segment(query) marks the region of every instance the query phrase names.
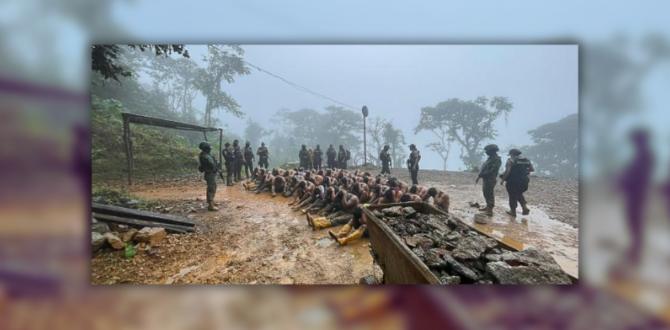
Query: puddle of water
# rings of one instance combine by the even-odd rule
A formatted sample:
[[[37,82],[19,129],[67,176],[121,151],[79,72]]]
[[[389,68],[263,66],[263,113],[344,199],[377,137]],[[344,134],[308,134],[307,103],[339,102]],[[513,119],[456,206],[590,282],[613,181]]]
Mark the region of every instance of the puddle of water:
[[[536,205],[528,205],[531,209],[530,215],[520,215],[515,218],[510,217],[505,213],[507,200],[497,200],[498,205],[494,209],[494,217],[488,217],[488,223],[481,224],[481,214],[477,209],[469,206],[468,201],[482,201],[481,192],[465,186],[457,189],[448,189],[450,195],[453,202],[450,212],[478,230],[498,239],[504,243],[518,249],[533,247],[546,251],[551,254],[564,271],[573,276],[578,278],[578,229],[556,220],[552,219]]]
[[[331,246],[335,243],[333,239],[328,237],[325,237],[318,240],[317,239],[316,245],[322,248],[330,247]]]

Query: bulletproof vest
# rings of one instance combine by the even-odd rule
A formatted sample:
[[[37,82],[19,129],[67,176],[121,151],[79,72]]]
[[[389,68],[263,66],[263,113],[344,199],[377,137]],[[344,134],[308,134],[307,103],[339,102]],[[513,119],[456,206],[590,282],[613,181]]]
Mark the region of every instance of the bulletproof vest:
[[[228,162],[233,160],[233,155],[231,150],[229,149],[231,148],[227,148],[223,150],[223,156],[225,160],[226,161]]]
[[[530,172],[531,163],[528,159],[524,157],[520,157],[515,160],[512,166],[510,171],[509,180],[514,181],[512,180],[524,178],[528,176]]]
[[[245,148],[244,155],[246,159],[251,159],[253,157],[253,153],[251,148],[250,147],[246,147],[248,148]]]
[[[389,158],[389,153],[385,151],[382,151],[380,154],[380,160],[385,161],[387,161]]]
[[[268,151],[266,147],[261,147],[259,150],[259,156],[263,157],[267,157],[268,153]]]

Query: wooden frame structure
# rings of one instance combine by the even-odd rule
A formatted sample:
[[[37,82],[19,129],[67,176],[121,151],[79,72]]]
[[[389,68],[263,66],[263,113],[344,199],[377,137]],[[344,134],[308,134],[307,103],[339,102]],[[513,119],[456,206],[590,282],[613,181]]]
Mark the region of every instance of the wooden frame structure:
[[[127,164],[127,175],[128,185],[132,185],[132,173],[134,165],[132,145],[130,123],[145,125],[169,128],[173,129],[191,131],[199,131],[203,133],[204,139],[207,142],[207,132],[219,131],[219,167],[222,164],[221,157],[223,133],[221,128],[206,127],[153,117],[144,116],[130,113],[122,113],[123,125],[123,135]]]

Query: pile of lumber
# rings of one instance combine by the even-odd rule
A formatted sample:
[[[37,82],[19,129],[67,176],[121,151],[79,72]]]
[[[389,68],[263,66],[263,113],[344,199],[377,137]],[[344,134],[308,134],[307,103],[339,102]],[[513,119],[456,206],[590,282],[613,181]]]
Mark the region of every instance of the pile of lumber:
[[[93,217],[99,221],[126,225],[139,228],[148,227],[158,227],[165,228],[166,232],[181,233],[193,232],[196,224],[187,218],[170,215],[138,210],[116,206],[96,203],[92,203],[92,211]]]

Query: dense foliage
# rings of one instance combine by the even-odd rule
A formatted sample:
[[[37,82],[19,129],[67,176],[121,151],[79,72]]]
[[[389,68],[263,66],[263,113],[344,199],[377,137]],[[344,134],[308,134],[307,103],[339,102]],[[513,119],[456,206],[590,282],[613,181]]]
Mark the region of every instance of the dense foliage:
[[[572,114],[556,122],[545,124],[535,129],[528,132],[533,139],[534,145],[523,147],[522,150],[527,157],[532,160],[538,174],[555,177],[568,178],[576,178],[578,175],[579,135],[578,114]]]
[[[437,152],[442,158],[445,165],[450,149],[449,145],[452,141],[461,145],[461,158],[467,169],[472,170],[477,168],[482,160],[482,143],[498,136],[493,124],[501,116],[506,117],[512,111],[513,105],[507,98],[498,96],[493,98],[479,97],[474,100],[462,100],[454,98],[439,103],[433,107],[425,107],[421,109],[420,121],[415,129],[416,133],[426,130],[432,133],[438,140],[428,145],[430,149]]]

